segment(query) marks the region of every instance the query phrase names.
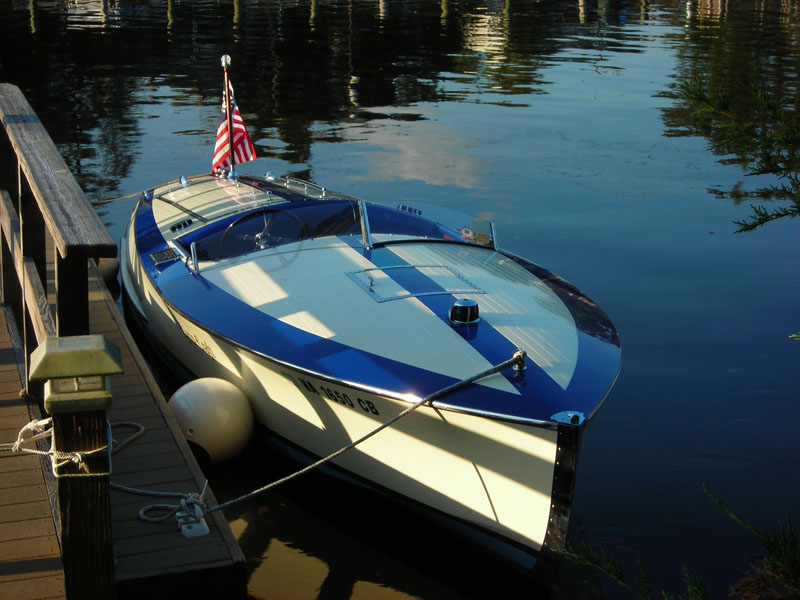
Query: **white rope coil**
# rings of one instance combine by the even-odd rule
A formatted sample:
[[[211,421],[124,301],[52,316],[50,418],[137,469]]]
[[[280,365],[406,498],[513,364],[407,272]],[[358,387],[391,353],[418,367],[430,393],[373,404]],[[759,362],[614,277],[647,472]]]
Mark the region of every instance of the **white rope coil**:
[[[27,452],[41,454],[42,452],[37,450],[35,451],[29,448],[25,448],[24,444],[37,441],[51,435],[47,427],[53,422],[51,418],[39,420],[34,420],[25,425],[19,432],[16,442],[10,443],[6,443],[0,444],[0,449],[15,452]],[[27,436],[30,432],[33,435]]]

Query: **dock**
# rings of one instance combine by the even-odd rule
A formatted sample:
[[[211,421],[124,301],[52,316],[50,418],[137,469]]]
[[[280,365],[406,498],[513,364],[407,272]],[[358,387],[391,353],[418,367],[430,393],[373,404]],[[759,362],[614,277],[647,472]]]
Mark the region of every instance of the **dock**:
[[[2,270],[2,297],[0,307],[0,443],[14,442],[20,429],[30,421],[48,416],[43,409],[44,382],[31,379],[31,355],[49,338],[62,339],[101,335],[118,349],[123,373],[108,376],[111,400],[107,411],[88,409],[79,414],[65,414],[51,406],[56,439],[79,444],[71,450],[86,451],[90,446],[81,446],[81,435],[107,441],[107,423],[136,422],[145,428],[144,434],[112,456],[110,474],[101,459],[99,471],[88,458],[83,466],[59,466],[55,478],[49,458],[0,451],[0,598],[27,600],[51,598],[237,598],[246,596],[246,561],[221,511],[204,515],[210,533],[201,537],[184,537],[174,516],[160,523],[145,522],[137,515],[142,507],[155,504],[178,504],[179,498],[168,499],[121,492],[110,483],[146,491],[204,494],[207,506],[217,504],[148,367],[96,267],[96,261],[116,254],[116,247],[73,178],[36,115],[18,88],[0,83],[0,266]],[[119,445],[133,430],[112,428],[115,445]],[[73,432],[65,430],[73,423],[79,423]]]
[[[32,455],[0,455],[0,597],[24,600],[65,598],[63,566],[46,483],[39,457]],[[20,429],[32,420],[27,401],[19,396],[22,387],[17,360],[7,324],[6,311],[0,309],[0,442],[15,440]]]
[[[140,508],[157,503],[165,503],[164,499],[127,494],[111,489],[112,528],[116,561],[115,575],[118,598],[164,597],[221,598],[244,598],[246,594],[245,559],[221,511],[212,512],[205,519],[211,531],[209,536],[189,539],[182,535],[175,518],[159,524],[148,523],[137,518]],[[102,334],[121,347],[125,374],[112,378],[113,405],[108,414],[110,422],[136,422],[146,427],[145,434],[113,457],[112,482],[133,488],[184,493],[201,493],[206,485],[206,481],[140,352],[134,342],[115,303],[95,269],[90,288],[90,328],[92,333]],[[212,489],[206,488],[205,501],[210,507],[217,504]],[[121,430],[119,438],[124,439],[131,431]],[[176,499],[165,501],[174,504]]]

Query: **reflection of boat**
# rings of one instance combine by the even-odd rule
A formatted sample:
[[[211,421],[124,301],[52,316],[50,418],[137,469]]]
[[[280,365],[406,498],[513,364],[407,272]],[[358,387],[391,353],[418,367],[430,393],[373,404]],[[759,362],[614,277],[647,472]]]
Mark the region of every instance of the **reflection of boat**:
[[[427,206],[407,204],[391,207],[359,201],[304,182],[273,177],[233,179],[208,175],[171,182],[144,194],[133,214],[122,248],[124,288],[145,333],[192,375],[226,378],[246,393],[257,422],[277,440],[312,457],[326,455],[356,439],[426,395],[510,358],[518,348],[526,352],[525,368],[510,368],[422,407],[334,461],[338,469],[492,538],[535,555],[543,548],[561,549],[569,514],[580,434],[611,388],[620,366],[620,345],[614,327],[602,311],[574,287],[540,267],[495,247],[492,228]]]

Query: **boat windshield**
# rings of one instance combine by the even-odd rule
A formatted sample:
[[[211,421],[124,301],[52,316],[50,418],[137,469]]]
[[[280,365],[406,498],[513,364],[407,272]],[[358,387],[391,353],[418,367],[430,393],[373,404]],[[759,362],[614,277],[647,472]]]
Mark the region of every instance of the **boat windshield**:
[[[367,212],[370,231],[375,243],[381,245],[394,242],[411,241],[416,238],[437,239],[462,242],[494,247],[494,236],[493,225],[490,221],[455,210],[431,204],[418,202],[403,202],[390,206],[367,204]]]
[[[227,217],[181,237],[177,240],[188,252],[194,242],[197,259],[215,261],[306,239],[334,236],[361,234],[358,209],[354,202],[347,200],[334,201],[295,201],[261,206],[247,212]]]
[[[458,212],[431,205],[406,203],[393,206],[365,203],[349,198],[316,199],[294,200],[255,207],[247,212],[234,214],[187,233],[175,240],[190,254],[192,243],[198,260],[216,261],[308,239],[336,236],[351,236],[351,243],[369,246],[423,240],[453,241],[493,246],[491,224]],[[366,208],[366,218],[361,217]]]

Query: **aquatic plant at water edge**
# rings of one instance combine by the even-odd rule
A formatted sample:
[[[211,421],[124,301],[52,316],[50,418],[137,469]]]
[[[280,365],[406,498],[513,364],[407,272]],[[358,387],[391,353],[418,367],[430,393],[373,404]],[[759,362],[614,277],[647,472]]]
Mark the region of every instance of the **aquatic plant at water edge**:
[[[750,565],[750,570],[730,589],[730,596],[744,600],[765,600],[796,599],[800,598],[800,546],[797,529],[792,522],[790,515],[774,529],[760,530],[742,518],[711,493],[707,486],[703,486],[706,494],[716,502],[717,506],[733,520],[751,532],[759,541],[767,552],[767,556],[756,558]]]
[[[733,103],[729,95],[723,90],[709,91],[705,83],[698,74],[692,79],[679,80],[677,96],[695,106],[694,116],[711,129],[712,146],[715,151],[738,155],[746,166],[749,175],[775,175],[781,184],[765,186],[750,194],[764,199],[784,200],[789,202],[788,206],[770,207],[751,205],[753,212],[749,218],[734,223],[738,226],[737,233],[751,231],[771,221],[786,217],[795,218],[800,212],[800,120],[797,113],[786,108],[781,100],[760,88],[752,89],[752,109],[748,112]]]
[[[729,590],[729,597],[741,600],[800,600],[800,538],[789,514],[775,529],[760,530],[728,507],[704,485],[704,492],[716,503],[718,507],[734,521],[752,533],[765,549],[766,555],[752,559],[748,569]],[[601,546],[596,550],[584,541],[575,549],[568,547],[564,555],[576,564],[591,566],[601,571],[639,600],[652,600],[653,592],[645,566],[638,560],[637,583],[635,587],[627,581],[622,565],[608,550]],[[703,577],[692,573],[684,565],[683,576],[686,594],[678,596],[671,596],[661,591],[662,600],[706,600],[710,598]]]
[[[635,585],[627,581],[623,566],[605,547],[599,544],[596,551],[586,542],[582,542],[576,550],[569,546],[564,553],[565,557],[579,565],[584,565],[596,568],[612,579],[617,584],[632,594],[633,597],[639,600],[651,600],[653,596],[653,591],[646,568],[641,561],[637,561],[637,580]],[[704,579],[700,576],[694,574],[684,565],[683,570],[683,576],[686,593],[678,596],[669,595],[662,591],[660,596],[664,600],[711,600]]]

